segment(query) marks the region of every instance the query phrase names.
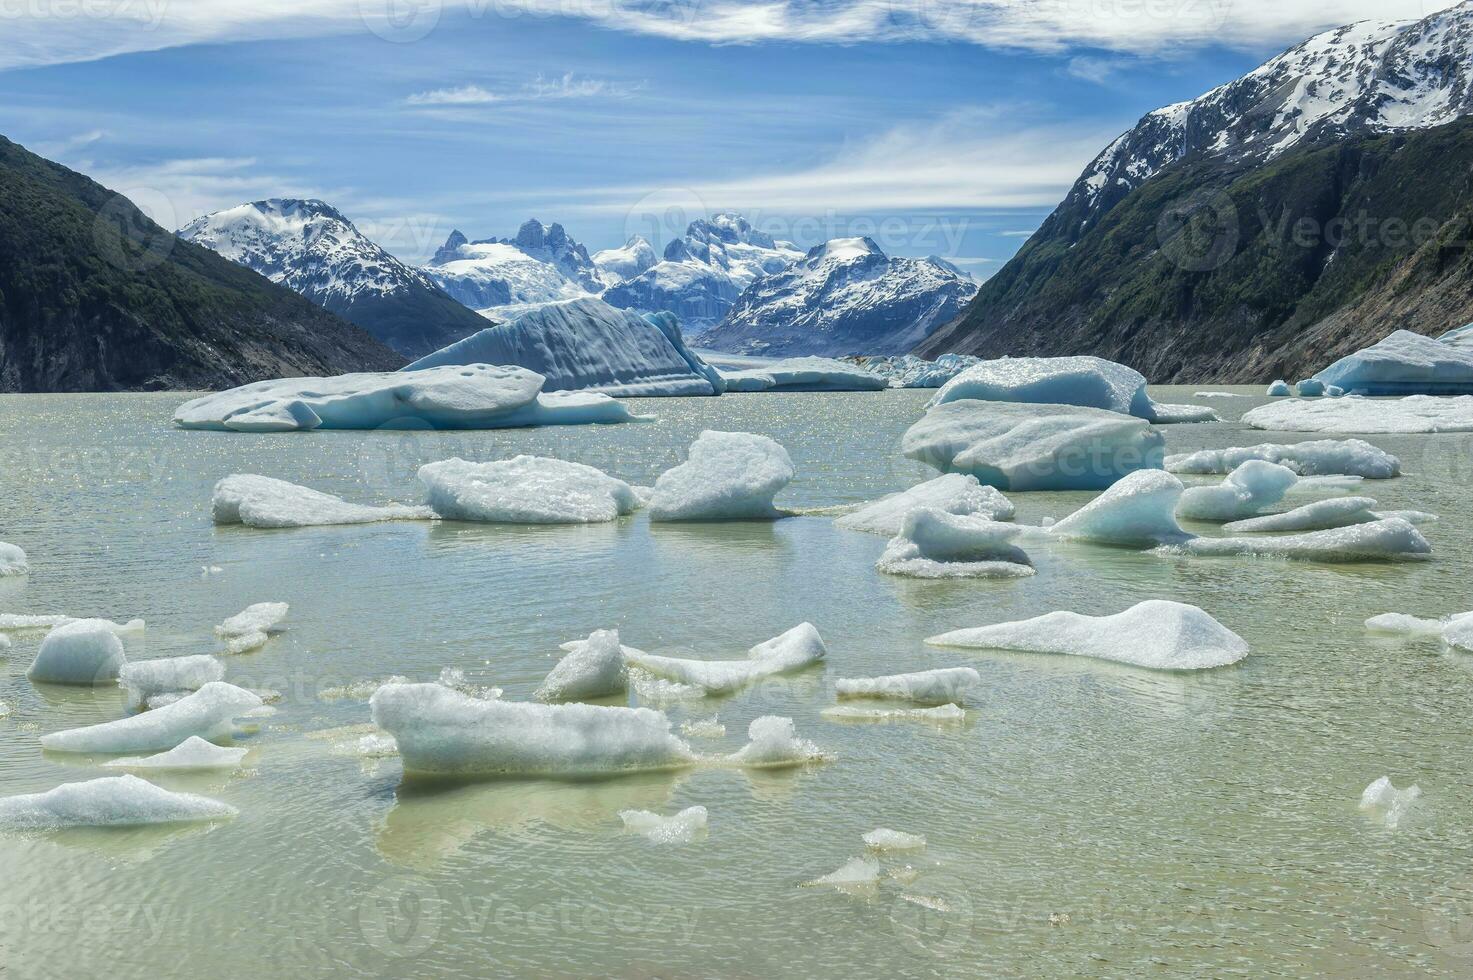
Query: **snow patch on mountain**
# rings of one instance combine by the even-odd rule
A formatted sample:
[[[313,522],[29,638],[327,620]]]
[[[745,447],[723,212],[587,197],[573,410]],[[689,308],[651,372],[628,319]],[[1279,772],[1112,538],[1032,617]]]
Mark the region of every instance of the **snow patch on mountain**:
[[[523,224],[515,238],[472,241],[456,229],[423,271],[461,304],[498,319],[547,303],[571,300],[599,292],[604,286],[600,272],[584,246],[570,238],[560,224],[543,225],[533,218]]]

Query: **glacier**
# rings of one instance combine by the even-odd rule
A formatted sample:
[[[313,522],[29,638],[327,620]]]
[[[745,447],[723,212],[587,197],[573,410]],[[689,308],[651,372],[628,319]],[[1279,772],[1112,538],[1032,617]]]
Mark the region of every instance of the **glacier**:
[[[1369,479],[1389,479],[1400,475],[1400,461],[1394,456],[1361,439],[1308,441],[1295,444],[1261,444],[1253,446],[1203,450],[1186,454],[1168,455],[1165,460],[1165,468],[1172,473],[1207,475],[1228,473],[1249,459],[1259,459],[1285,466],[1300,476],[1351,475]]]
[[[980,362],[980,358],[974,356],[954,353],[946,353],[936,357],[933,362],[910,354],[894,356],[858,356],[851,359],[859,366],[886,379],[892,388],[939,388],[966,369]]]
[[[639,834],[656,843],[671,845],[689,844],[706,831],[708,823],[708,812],[706,807],[697,805],[682,810],[675,815],[667,817],[650,811],[629,809],[620,811],[619,816],[626,830]]]
[[[427,487],[432,510],[443,519],[496,523],[548,524],[608,522],[637,510],[641,502],[631,486],[591,466],[557,459],[522,455],[506,460],[478,463],[456,458],[428,464],[418,470],[418,479]]]
[[[1422,794],[1419,786],[1414,784],[1403,790],[1397,789],[1388,777],[1383,776],[1372,783],[1363,791],[1358,808],[1373,815],[1389,829],[1396,829]]]
[[[141,707],[147,704],[149,699],[158,695],[194,692],[207,683],[224,680],[225,666],[215,657],[207,655],[191,655],[170,658],[127,662],[121,667],[117,683],[127,691],[131,706]]]
[[[749,743],[725,759],[728,763],[750,768],[787,768],[828,760],[828,755],[812,742],[798,736],[792,718],[773,716],[763,716],[753,720],[748,727]]]
[[[665,472],[658,478],[649,501],[651,521],[702,521],[775,519],[781,515],[772,500],[796,475],[787,450],[770,438],[753,433],[706,431],[690,446],[687,461]]]
[[[1381,518],[1373,510],[1377,503],[1374,499],[1365,497],[1346,497],[1318,501],[1281,513],[1233,521],[1224,525],[1224,531],[1233,533],[1252,532],[1294,532],[1322,530],[1372,522]]]
[[[976,477],[969,474],[949,473],[906,490],[867,504],[834,520],[838,527],[891,537],[900,533],[901,525],[907,513],[918,508],[930,508],[956,515],[981,517],[991,521],[1010,521],[1014,515],[1014,508],[1011,502],[993,487],[981,484]]]

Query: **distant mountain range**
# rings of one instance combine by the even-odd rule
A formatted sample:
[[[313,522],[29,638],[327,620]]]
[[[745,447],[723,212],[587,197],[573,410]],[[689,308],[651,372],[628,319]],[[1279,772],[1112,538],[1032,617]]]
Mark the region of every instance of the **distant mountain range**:
[[[1197,99],[1154,111],[1100,153],[1035,235],[980,291],[964,315],[924,340],[915,351],[925,357],[951,351],[987,356],[1090,353],[1131,364],[1156,382],[1256,381],[1304,375],[1401,327],[1432,336],[1473,319],[1473,273],[1468,252],[1473,203],[1473,4],[1465,3],[1414,22],[1356,24],[1321,34]]]

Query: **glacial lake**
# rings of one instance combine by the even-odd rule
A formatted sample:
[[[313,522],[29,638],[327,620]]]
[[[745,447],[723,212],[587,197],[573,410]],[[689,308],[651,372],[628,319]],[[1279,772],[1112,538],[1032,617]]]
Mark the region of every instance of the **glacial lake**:
[[[289,601],[288,630],[256,653],[227,658],[227,681],[282,693],[238,774],[150,778],[238,806],[238,818],[212,826],[0,837],[0,976],[823,976],[1405,973],[1473,973],[1473,655],[1366,635],[1363,619],[1390,610],[1432,617],[1473,608],[1473,435],[1368,437],[1402,459],[1406,477],[1363,486],[1385,508],[1433,511],[1432,562],[1333,566],[1250,558],[1186,559],[1084,545],[1029,546],[1039,575],[1012,581],[915,581],[874,572],[884,539],[838,529],[821,513],[768,523],[652,527],[643,515],[592,528],[413,523],[273,531],[211,525],[210,488],[230,472],[264,473],[364,502],[418,501],[414,469],[425,461],[534,453],[591,463],[633,483],[652,483],[706,427],[766,433],[789,448],[800,474],[778,503],[810,512],[871,499],[935,475],[897,451],[930,392],[775,394],[639,401],[655,423],[473,433],[312,433],[266,436],[176,431],[168,420],[181,395],[0,396],[0,536],[30,552],[30,577],[0,580],[0,611],[147,619],[147,636],[132,658],[215,652],[213,625],[255,601]],[[369,720],[367,693],[391,674],[432,681],[448,666],[522,701],[551,669],[559,644],[611,626],[642,650],[728,658],[807,619],[829,645],[827,666],[723,699],[670,705],[675,722],[719,715],[726,737],[690,740],[701,752],[734,752],[755,716],[783,714],[835,759],[800,770],[749,773],[715,768],[591,781],[518,780],[402,785],[399,761],[341,755]],[[1252,645],[1237,666],[1183,676],[1073,658],[927,648],[923,636],[1066,609],[1106,615],[1153,597],[1201,605]],[[121,691],[33,687],[23,676],[42,634],[17,634],[0,683],[0,790],[7,796],[116,772],[38,749],[39,734],[121,717]],[[963,724],[839,723],[822,719],[834,678],[971,664],[983,675]],[[889,875],[869,895],[802,886],[864,853],[861,834],[880,826],[926,835],[926,851],[881,859]],[[698,803],[710,809],[709,835],[679,848],[623,832],[620,809],[672,812]],[[1392,830],[1357,810],[1361,790],[1382,774],[1425,793],[1409,818]],[[1234,423],[1166,427],[1170,452],[1316,437],[1250,432]],[[1091,494],[1011,494],[1023,523],[1065,516]],[[1153,388],[1159,400],[1210,404],[1231,419],[1266,398],[1192,399],[1195,388]]]

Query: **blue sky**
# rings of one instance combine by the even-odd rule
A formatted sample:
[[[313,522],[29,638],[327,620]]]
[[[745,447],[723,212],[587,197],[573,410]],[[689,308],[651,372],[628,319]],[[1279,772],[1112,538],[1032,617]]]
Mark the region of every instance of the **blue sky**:
[[[317,196],[340,207],[376,240],[407,260],[422,261],[456,227],[474,237],[511,235],[526,216],[560,222],[592,249],[617,245],[634,232],[661,242],[701,213],[730,207],[805,247],[831,237],[868,233],[893,255],[943,254],[984,278],[1019,247],[1098,149],[1151,108],[1200,94],[1320,28],[1366,16],[1416,17],[1448,4],[1415,0],[1327,5],[1253,0],[657,0],[414,0],[192,0],[75,0],[3,0],[14,4],[0,40],[0,132],[126,193],[163,223],[177,227],[205,211],[267,196]]]

